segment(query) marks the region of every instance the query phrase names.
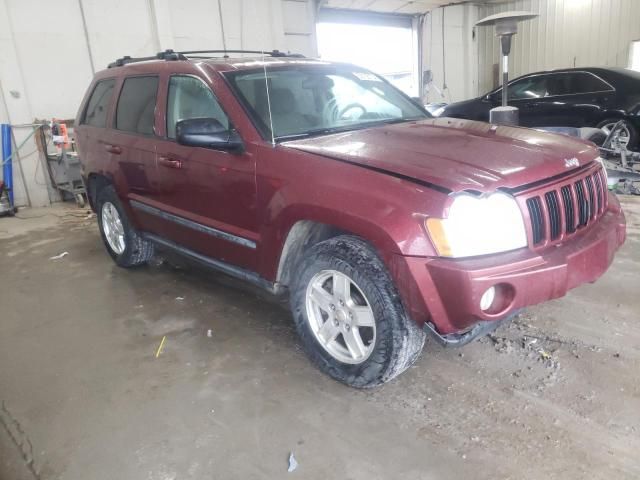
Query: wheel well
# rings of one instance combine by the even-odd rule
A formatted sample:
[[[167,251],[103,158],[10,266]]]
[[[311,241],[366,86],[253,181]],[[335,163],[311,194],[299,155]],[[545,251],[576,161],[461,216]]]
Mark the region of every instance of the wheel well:
[[[625,120],[625,119],[624,115],[617,112],[606,112],[605,114],[601,115],[599,120],[598,120],[596,125],[600,125],[606,123],[604,122],[614,121]]]
[[[91,207],[94,212],[96,209],[96,204],[98,193],[104,187],[111,184],[111,182],[106,176],[99,174],[90,174],[88,178],[87,187],[87,196]]]
[[[286,239],[280,258],[277,277],[277,282],[285,286],[289,285],[291,279],[300,261],[303,257],[306,251],[318,243],[337,236],[351,233],[333,226],[307,220],[301,220],[294,224],[290,230]]]

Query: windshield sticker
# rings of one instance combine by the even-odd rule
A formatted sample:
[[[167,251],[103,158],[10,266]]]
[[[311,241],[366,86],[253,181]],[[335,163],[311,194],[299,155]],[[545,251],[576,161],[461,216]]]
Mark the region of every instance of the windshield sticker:
[[[370,81],[381,82],[380,78],[378,78],[375,74],[366,72],[353,72],[354,75],[359,79],[365,81]]]

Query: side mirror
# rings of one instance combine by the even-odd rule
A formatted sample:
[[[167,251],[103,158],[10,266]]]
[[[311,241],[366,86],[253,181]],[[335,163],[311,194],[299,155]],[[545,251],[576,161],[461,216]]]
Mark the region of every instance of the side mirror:
[[[495,103],[496,98],[496,94],[494,93],[492,94],[486,94],[483,99],[485,101],[491,103]]]
[[[176,123],[176,138],[178,143],[182,145],[214,149],[228,151],[238,151],[242,150],[243,146],[242,140],[235,130],[226,129],[217,119],[211,118],[194,118],[180,121]]]

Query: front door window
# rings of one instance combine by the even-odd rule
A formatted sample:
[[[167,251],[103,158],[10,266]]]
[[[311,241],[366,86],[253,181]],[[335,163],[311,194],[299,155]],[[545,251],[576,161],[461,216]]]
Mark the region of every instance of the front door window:
[[[197,118],[213,118],[219,121],[225,129],[229,129],[229,121],[227,117],[213,93],[200,79],[189,76],[174,76],[170,78],[169,86],[167,112],[167,136],[174,140],[176,136],[176,123],[182,120]]]

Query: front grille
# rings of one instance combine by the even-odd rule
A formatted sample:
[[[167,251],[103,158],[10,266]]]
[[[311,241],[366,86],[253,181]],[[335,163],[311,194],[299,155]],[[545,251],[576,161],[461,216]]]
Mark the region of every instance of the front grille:
[[[560,240],[595,222],[606,210],[607,194],[607,183],[601,166],[589,169],[577,177],[574,176],[564,182],[560,182],[550,187],[542,187],[542,192],[536,192],[524,195],[526,207],[529,214],[530,230],[530,241],[533,246],[538,246]]]

